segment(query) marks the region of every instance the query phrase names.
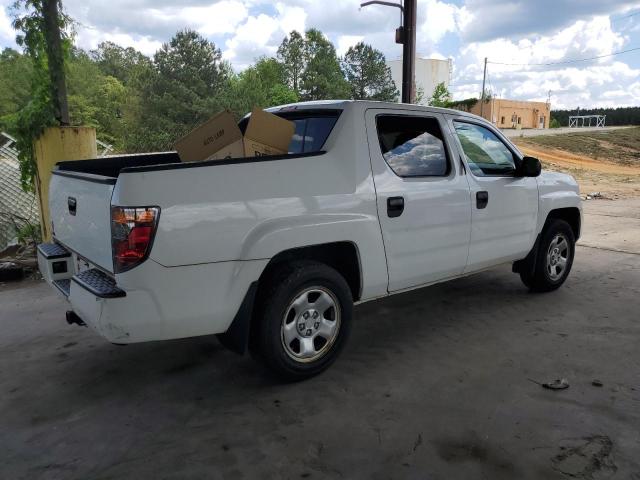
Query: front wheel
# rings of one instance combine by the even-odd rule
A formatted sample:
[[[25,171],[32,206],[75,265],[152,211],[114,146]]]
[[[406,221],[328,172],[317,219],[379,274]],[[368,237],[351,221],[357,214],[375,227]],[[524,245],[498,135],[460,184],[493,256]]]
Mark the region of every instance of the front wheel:
[[[535,268],[525,268],[519,273],[523,282],[530,290],[538,292],[545,292],[557,289],[562,285],[570,273],[575,253],[575,237],[572,229],[568,223],[559,219],[552,219],[542,233],[535,260]]]
[[[302,380],[318,374],[334,362],[347,339],[350,331],[353,302],[350,288],[345,280],[336,270],[322,263],[307,261],[300,261],[282,266],[266,280],[267,284],[259,297],[256,328],[253,344],[257,347],[258,356],[274,373],[287,380]]]

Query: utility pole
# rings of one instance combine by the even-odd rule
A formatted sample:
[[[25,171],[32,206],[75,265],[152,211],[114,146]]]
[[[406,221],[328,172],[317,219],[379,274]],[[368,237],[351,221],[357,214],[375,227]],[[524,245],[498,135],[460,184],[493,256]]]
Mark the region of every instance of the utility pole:
[[[403,40],[402,95],[402,103],[413,103],[415,99],[415,65],[416,43],[416,22],[417,0],[405,0],[403,16],[404,31]]]
[[[416,34],[417,0],[404,0],[404,5],[388,1],[374,0],[362,2],[361,7],[363,7],[374,4],[400,8],[402,16],[401,25],[396,31],[396,43],[403,44],[402,84],[402,103],[413,103],[415,99],[415,68]]]
[[[44,33],[48,63],[48,67],[52,90],[52,101],[54,109],[54,114],[60,125],[65,126],[70,124],[64,68],[64,62],[59,17],[58,0],[42,0],[42,12],[44,19]]]
[[[487,70],[487,57],[485,57],[484,60],[484,69],[482,86],[481,99],[480,115],[482,118],[483,114],[484,105],[485,91],[486,74]]]

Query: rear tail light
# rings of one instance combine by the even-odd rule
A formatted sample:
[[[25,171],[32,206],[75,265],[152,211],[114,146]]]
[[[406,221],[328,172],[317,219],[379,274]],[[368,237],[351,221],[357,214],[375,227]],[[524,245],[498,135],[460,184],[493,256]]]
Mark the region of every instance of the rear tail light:
[[[114,273],[121,273],[127,271],[143,262],[147,257],[151,249],[158,222],[160,211],[159,207],[119,207],[113,206],[111,212],[112,250]]]

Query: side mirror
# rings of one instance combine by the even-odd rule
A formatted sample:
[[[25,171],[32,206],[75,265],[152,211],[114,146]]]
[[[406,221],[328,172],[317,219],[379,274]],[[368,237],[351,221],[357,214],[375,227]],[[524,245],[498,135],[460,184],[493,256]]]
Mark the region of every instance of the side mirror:
[[[534,157],[526,156],[523,157],[517,170],[517,175],[521,177],[538,177],[541,173],[541,164],[539,160]]]

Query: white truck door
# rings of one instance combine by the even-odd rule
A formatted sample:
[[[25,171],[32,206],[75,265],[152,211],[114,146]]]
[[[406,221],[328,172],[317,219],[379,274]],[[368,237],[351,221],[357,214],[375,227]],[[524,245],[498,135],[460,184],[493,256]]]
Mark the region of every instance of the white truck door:
[[[378,214],[382,231],[389,275],[389,291],[395,291],[437,281],[461,274],[466,264],[469,244],[471,211],[469,201],[469,186],[465,176],[461,175],[462,167],[454,155],[445,134],[447,130],[443,116],[418,110],[368,109],[365,114],[370,157],[377,197]]]
[[[525,257],[535,242],[538,208],[538,191],[536,178],[515,176],[516,162],[520,161],[520,155],[499,131],[485,123],[464,117],[447,115],[450,130],[455,138],[455,143],[466,166],[471,192],[471,208],[472,212],[471,235],[468,261],[464,272],[472,272],[494,265],[519,259]]]

